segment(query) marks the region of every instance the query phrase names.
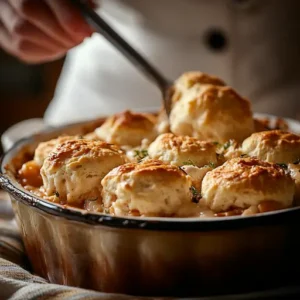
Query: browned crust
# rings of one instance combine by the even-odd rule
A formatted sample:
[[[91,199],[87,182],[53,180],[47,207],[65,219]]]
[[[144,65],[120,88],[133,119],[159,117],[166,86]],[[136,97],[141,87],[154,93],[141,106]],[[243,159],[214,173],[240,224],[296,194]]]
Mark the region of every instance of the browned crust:
[[[182,82],[183,84],[186,88],[190,88],[194,85],[198,83],[201,84],[209,84],[219,86],[224,86],[226,85],[224,81],[217,77],[212,75],[208,75],[208,74],[196,71],[190,71],[192,72],[187,72],[183,74],[179,77],[178,82]]]
[[[118,114],[117,114],[107,119],[105,123],[104,124],[110,123],[112,127],[114,126],[117,128],[121,128],[119,127],[126,128],[145,128],[145,129],[153,127],[156,121],[156,119],[153,115],[149,114],[135,113],[128,110]]]
[[[251,117],[252,113],[250,101],[240,96],[235,90],[230,87],[226,86],[211,86],[205,90],[200,96],[203,100],[203,104],[208,106],[211,108],[212,104],[216,106],[221,106],[222,109],[226,110],[238,108],[240,110],[244,113],[240,116],[237,115],[236,118],[240,118]],[[209,112],[214,115],[210,117],[215,118],[216,111],[210,108]]]
[[[163,175],[168,176],[185,177],[186,173],[179,168],[175,166],[166,164],[161,161],[157,160],[149,160],[142,163],[128,163],[120,166],[111,171],[106,177],[112,177],[125,174],[134,171],[142,176],[146,176],[148,174],[152,174],[154,173]]]
[[[108,152],[111,152],[111,154],[121,154],[125,153],[117,146],[100,141],[90,140],[79,139],[81,140],[70,140],[58,145],[50,155],[48,156],[47,161],[54,166],[62,164],[66,160],[73,157],[78,157],[89,154],[91,156],[98,157],[102,156]]]
[[[277,180],[281,178],[285,178],[287,176],[283,168],[276,164],[266,162],[259,160],[255,158],[236,158],[227,162],[220,167],[213,170],[210,174],[217,184],[222,182],[223,180],[230,181],[238,181],[242,180],[247,179],[251,182],[251,179],[256,179],[263,175],[267,175],[271,179]]]
[[[161,136],[160,140],[160,144],[162,148],[171,150],[175,148],[179,149],[183,152],[193,152],[212,149],[210,150],[214,151],[216,147],[214,143],[199,140],[199,139],[193,137],[187,136],[177,136],[171,133],[166,133]]]
[[[290,132],[279,130],[268,130],[270,131],[265,131],[252,134],[251,137],[252,138],[256,140],[258,140],[271,147],[273,146],[282,145],[291,145],[294,147],[298,145],[300,148],[300,136]]]

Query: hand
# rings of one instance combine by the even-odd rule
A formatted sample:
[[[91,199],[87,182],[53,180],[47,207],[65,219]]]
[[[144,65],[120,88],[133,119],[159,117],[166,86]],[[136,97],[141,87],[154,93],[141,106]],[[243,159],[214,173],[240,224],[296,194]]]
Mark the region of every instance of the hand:
[[[81,15],[77,8],[73,6],[69,0],[0,0],[0,46],[9,53],[28,63],[40,63],[53,60],[63,56],[71,48],[81,43],[84,39],[92,34],[92,30]]]

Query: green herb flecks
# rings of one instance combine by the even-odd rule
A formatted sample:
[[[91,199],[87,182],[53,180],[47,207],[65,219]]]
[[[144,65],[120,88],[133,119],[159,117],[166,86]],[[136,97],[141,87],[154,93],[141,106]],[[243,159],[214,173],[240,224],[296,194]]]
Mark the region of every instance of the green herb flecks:
[[[208,164],[203,167],[209,167],[213,169],[216,168],[216,164],[212,162],[209,162]]]
[[[194,162],[192,160],[188,159],[187,161],[183,162],[183,165],[189,165],[196,166]]]
[[[148,151],[146,150],[134,150],[134,157],[138,159],[139,162],[148,156]]]
[[[223,147],[224,145],[216,141],[215,141],[211,143],[215,146],[215,150],[218,152],[224,150]]]
[[[233,141],[231,140],[227,141],[223,146],[224,150],[226,150],[231,146],[233,145]]]
[[[202,196],[200,192],[193,186],[192,187],[191,185],[190,190],[192,194],[192,202],[195,203],[199,203],[200,199],[201,201]]]

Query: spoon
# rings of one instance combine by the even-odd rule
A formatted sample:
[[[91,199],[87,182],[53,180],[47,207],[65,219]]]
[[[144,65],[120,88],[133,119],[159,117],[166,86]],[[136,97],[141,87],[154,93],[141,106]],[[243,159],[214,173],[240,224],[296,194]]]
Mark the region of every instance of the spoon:
[[[163,104],[168,117],[169,117],[171,108],[171,97],[173,89],[173,83],[165,78],[156,68],[152,65],[136,50],[127,42],[101,17],[87,4],[86,5],[86,0],[71,0],[80,10],[87,22],[99,33],[103,36],[119,50],[123,55],[151,81],[159,88],[162,94]]]

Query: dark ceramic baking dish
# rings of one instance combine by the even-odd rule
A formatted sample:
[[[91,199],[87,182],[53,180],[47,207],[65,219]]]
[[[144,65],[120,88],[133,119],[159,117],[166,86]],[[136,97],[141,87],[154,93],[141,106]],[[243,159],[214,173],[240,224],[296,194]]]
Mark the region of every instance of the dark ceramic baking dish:
[[[21,164],[30,158],[39,142],[51,139],[63,133],[72,134],[86,133],[99,125],[104,120],[98,120],[50,130],[20,141],[4,155],[1,164],[0,184],[10,195],[13,207],[34,272],[46,278],[51,282],[92,289],[107,292],[153,296],[199,296],[229,293],[239,293],[255,290],[266,289],[300,283],[300,207],[248,217],[230,217],[205,219],[191,218],[186,219],[172,218],[123,218],[94,213],[88,213],[82,210],[70,208],[55,204],[39,198],[25,190],[19,185],[14,176]],[[291,130],[300,132],[300,124],[290,120]]]

